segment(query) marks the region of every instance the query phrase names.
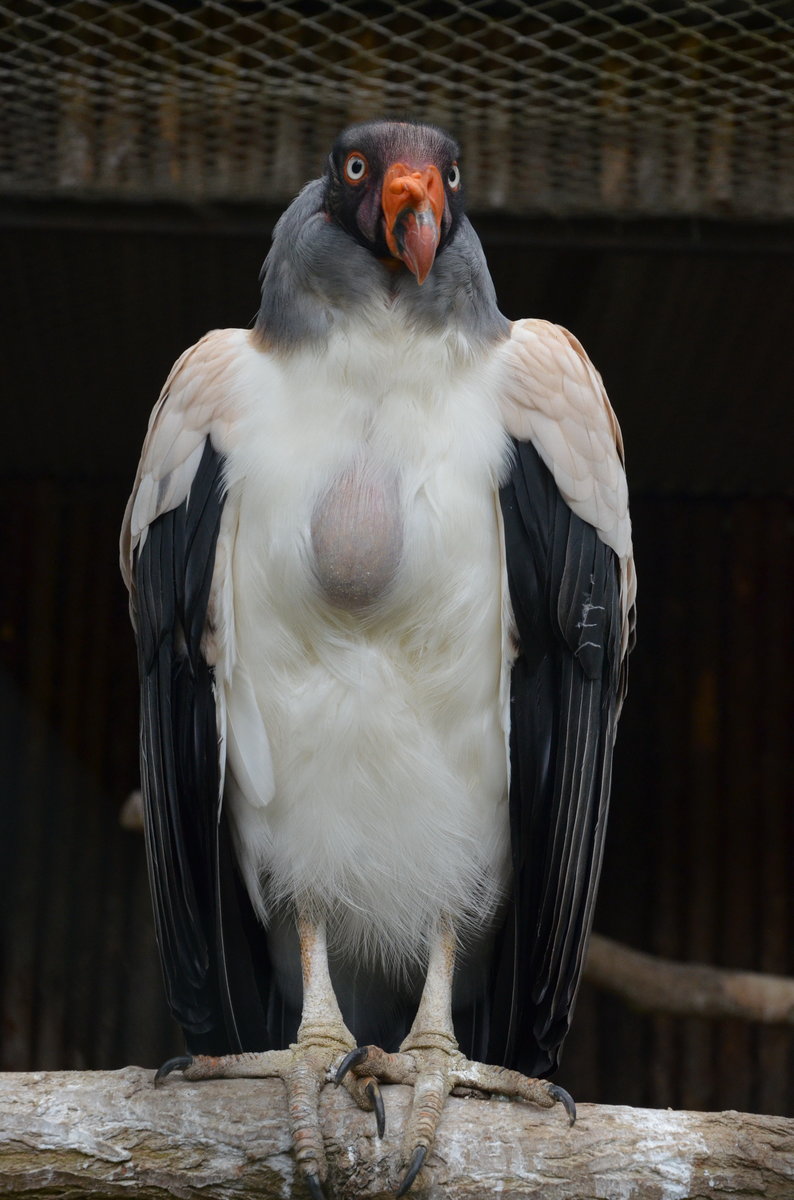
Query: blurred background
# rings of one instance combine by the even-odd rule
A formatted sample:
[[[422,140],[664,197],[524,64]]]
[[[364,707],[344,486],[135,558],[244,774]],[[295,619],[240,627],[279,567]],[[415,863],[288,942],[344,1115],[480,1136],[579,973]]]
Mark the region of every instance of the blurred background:
[[[337,3],[0,0],[0,299],[3,337],[0,477],[5,545],[0,576],[0,938],[0,1067],[11,1069],[154,1065],[182,1048],[161,997],[141,835],[121,827],[119,810],[138,784],[136,667],[116,542],[149,412],[173,359],[210,327],[250,325],[258,306],[258,273],[276,217],[303,183],[321,173],[331,140],[349,121],[381,115],[411,116],[445,125],[461,139],[469,210],[483,240],[504,312],[562,322],[582,340],[602,374],[625,433],[640,586],[638,639],[617,750],[611,826],[595,928],[633,947],[671,958],[792,974],[794,799],[794,555],[794,2],[632,3]],[[644,1015],[585,985],[559,1080],[581,1100],[794,1114],[794,1058],[791,1032],[741,1023]]]

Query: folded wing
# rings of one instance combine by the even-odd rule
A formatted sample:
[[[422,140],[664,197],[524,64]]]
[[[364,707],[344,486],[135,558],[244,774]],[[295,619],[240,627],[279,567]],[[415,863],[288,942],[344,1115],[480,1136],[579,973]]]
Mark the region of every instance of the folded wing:
[[[157,934],[169,1005],[193,1052],[219,1053],[264,1048],[269,982],[262,933],[238,876],[222,801],[227,745],[226,694],[235,669],[233,588],[231,568],[237,511],[225,492],[224,462],[235,442],[241,363],[246,361],[246,331],[228,330],[211,333],[179,358],[154,409],[121,535],[121,559],[137,636],[141,690],[141,761],[147,852]]]
[[[591,926],[602,856],[615,732],[626,683],[625,658],[633,638],[635,586],[626,487],[620,432],[599,377],[576,340],[564,330],[542,321],[515,322],[510,340],[502,349],[505,373],[501,399],[505,423],[514,440],[513,470],[501,493],[506,566],[517,650],[510,679],[510,808],[514,887],[513,902],[496,967],[491,1057],[535,1075],[554,1071],[570,1022]]]

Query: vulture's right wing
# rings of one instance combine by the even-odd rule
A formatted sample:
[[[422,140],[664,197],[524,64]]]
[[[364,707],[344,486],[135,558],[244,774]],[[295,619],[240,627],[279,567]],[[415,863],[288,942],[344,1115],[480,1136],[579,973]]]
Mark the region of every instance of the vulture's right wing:
[[[153,412],[121,535],[121,563],[137,637],[141,691],[141,764],[147,853],[157,935],[169,1006],[184,1031],[190,1051],[216,1054],[267,1047],[265,1012],[269,995],[265,941],[238,875],[222,803],[227,747],[227,690],[235,668],[232,556],[236,525],[235,503],[226,499],[224,459],[234,444],[244,367],[251,351],[246,330],[223,330],[209,334],[177,360]],[[245,719],[262,725],[255,708]],[[267,740],[262,726],[262,747],[266,755]]]

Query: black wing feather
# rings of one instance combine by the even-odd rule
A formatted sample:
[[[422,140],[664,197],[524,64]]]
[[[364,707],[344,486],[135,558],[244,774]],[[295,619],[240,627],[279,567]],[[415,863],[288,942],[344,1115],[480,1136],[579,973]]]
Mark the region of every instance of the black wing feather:
[[[566,504],[532,444],[515,442],[514,470],[501,492],[509,589],[519,637],[519,652],[511,673],[510,812],[514,883],[513,902],[496,960],[490,1058],[536,1076],[555,1070],[574,1006],[591,925],[603,850],[615,729],[625,680],[621,662],[620,568],[615,553]]]
[[[238,876],[225,815],[220,809],[220,768],[213,672],[201,650],[224,500],[223,461],[208,438],[187,500],[152,523],[135,560],[136,624],[141,692],[141,761],[148,865],[157,937],[169,1006],[192,1052],[216,1054],[268,1048],[265,1015],[270,984],[265,939]]]

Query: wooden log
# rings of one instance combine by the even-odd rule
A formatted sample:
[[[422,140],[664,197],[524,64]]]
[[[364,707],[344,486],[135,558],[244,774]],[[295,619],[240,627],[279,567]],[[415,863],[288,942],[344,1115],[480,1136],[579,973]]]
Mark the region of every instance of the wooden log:
[[[209,1081],[190,1084],[175,1076],[155,1090],[151,1071],[131,1066],[120,1071],[13,1073],[0,1076],[0,1197],[135,1196],[135,1200],[257,1197],[261,1200],[298,1200],[307,1195],[291,1154],[282,1086],[278,1080]],[[576,1125],[569,1127],[561,1108],[541,1111],[519,1103],[452,1097],[442,1115],[436,1146],[412,1193],[419,1200],[470,1200],[498,1195],[503,1200],[689,1200],[752,1196],[788,1200],[794,1195],[794,1119],[744,1114],[659,1111],[582,1104]],[[358,1111],[345,1090],[323,1089],[321,1111],[330,1166],[327,1200],[380,1200],[393,1194],[400,1177],[400,1139],[412,1093],[405,1087],[384,1088],[388,1129],[382,1143],[376,1138],[373,1115]]]

